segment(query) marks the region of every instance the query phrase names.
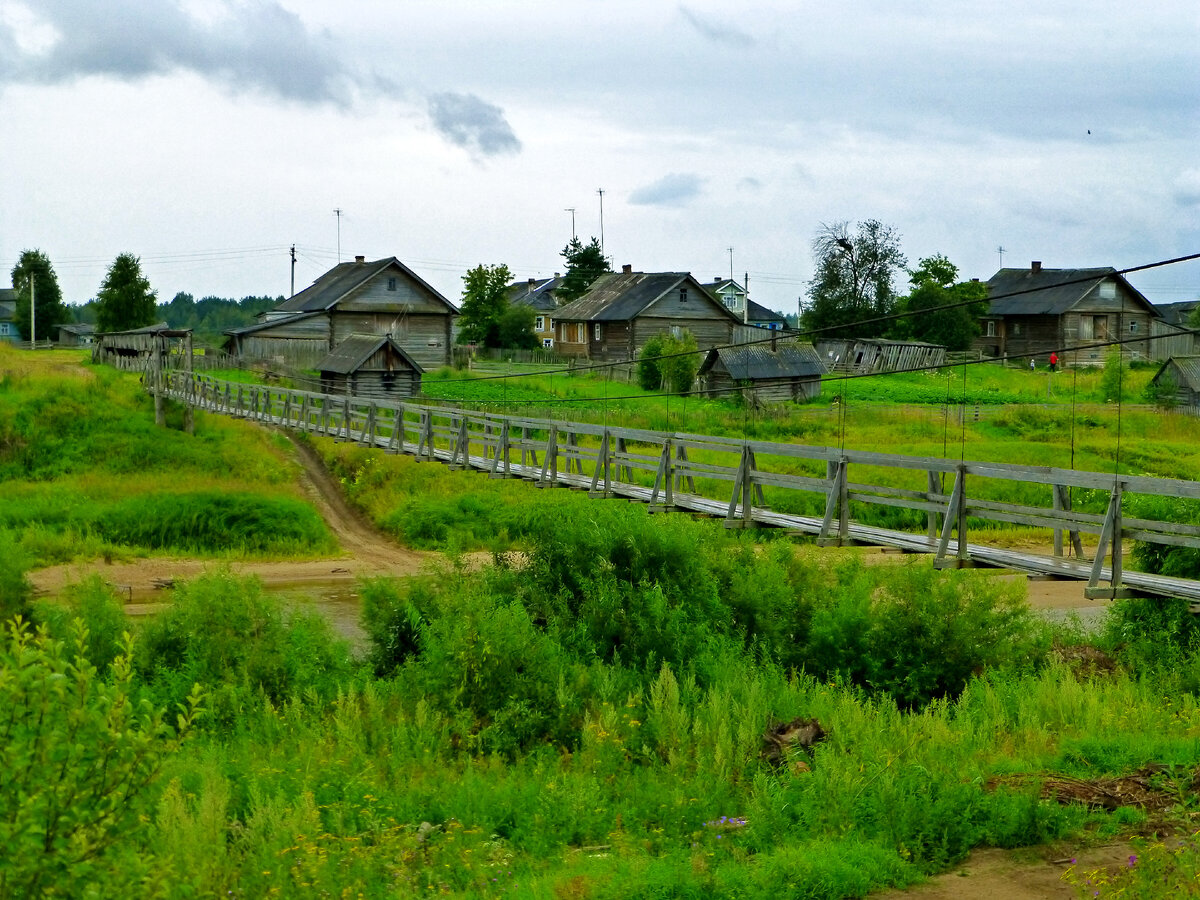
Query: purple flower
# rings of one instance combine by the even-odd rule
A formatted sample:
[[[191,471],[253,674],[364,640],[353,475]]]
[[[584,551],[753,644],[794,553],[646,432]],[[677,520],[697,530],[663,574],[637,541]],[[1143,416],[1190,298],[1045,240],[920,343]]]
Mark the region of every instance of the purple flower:
[[[1137,855],[1130,855],[1128,859],[1128,867],[1131,868],[1136,866],[1138,859]]]

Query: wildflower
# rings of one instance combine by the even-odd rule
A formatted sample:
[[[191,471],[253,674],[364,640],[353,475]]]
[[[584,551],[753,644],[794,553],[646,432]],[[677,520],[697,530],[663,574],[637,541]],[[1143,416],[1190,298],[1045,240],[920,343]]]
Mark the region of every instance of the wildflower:
[[[1127,864],[1128,868],[1132,868],[1137,865],[1138,858],[1136,854],[1134,854],[1129,856]]]

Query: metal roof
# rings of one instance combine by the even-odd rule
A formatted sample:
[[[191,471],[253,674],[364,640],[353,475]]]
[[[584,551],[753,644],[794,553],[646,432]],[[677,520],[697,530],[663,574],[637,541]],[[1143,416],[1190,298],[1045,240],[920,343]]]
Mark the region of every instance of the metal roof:
[[[1184,382],[1183,386],[1193,391],[1200,391],[1200,356],[1171,356],[1163,365],[1152,380],[1157,381],[1168,368],[1173,366],[1178,371]]]
[[[375,335],[351,334],[313,367],[318,371],[346,375],[359,370],[374,354],[387,344],[413,370],[419,373],[425,371],[388,335]]]
[[[227,335],[244,335],[285,324],[309,318],[317,315],[322,311],[318,310],[311,312],[304,312],[272,318],[252,325],[225,330],[223,333]]]
[[[307,312],[328,310],[357,288],[394,266],[426,289],[432,297],[442,302],[453,315],[458,311],[448,300],[395,257],[385,259],[370,261],[340,263],[321,276],[309,287],[275,307],[275,311],[296,312]]]
[[[819,377],[827,371],[819,355],[811,343],[780,342],[773,351],[767,343],[735,347],[717,348],[709,351],[698,373],[707,374],[719,360],[732,379],[752,381],[775,378]]]
[[[561,275],[552,278],[542,279],[533,279],[515,282],[507,288],[507,299],[510,304],[521,305],[526,305],[540,312],[554,312],[558,307],[553,293],[561,286],[564,279]]]
[[[1100,283],[1108,279],[1114,279],[1153,314],[1157,315],[1157,310],[1130,284],[1111,267],[1073,269],[1048,269],[1008,268],[1000,269],[986,284],[991,299],[987,316],[1017,315],[1061,315],[1076,305]]]
[[[1155,304],[1156,309],[1165,322],[1179,326],[1187,327],[1191,315],[1200,304],[1199,300],[1191,300],[1162,304]]]
[[[703,297],[710,305],[735,322],[741,321],[720,302],[716,300],[687,272],[646,273],[623,272],[602,275],[593,284],[587,293],[556,311],[555,320],[603,322],[632,320],[669,292],[687,286],[694,288],[697,297]]]

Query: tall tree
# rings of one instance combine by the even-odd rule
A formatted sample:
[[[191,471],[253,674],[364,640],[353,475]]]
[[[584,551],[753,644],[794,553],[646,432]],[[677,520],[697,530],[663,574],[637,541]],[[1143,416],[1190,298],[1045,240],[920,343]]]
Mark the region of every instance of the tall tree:
[[[895,277],[907,264],[895,230],[875,220],[859,222],[852,234],[846,221],[823,224],[814,239],[812,247],[816,264],[816,272],[808,287],[808,302],[802,320],[804,330],[821,330],[824,336],[847,337],[880,337],[888,331],[889,323],[868,321],[893,312],[896,304]]]
[[[588,244],[584,244],[574,236],[561,253],[567,263],[562,284],[555,292],[558,299],[565,304],[583,295],[598,277],[611,271],[597,238],[593,236]]]
[[[956,282],[959,269],[941,254],[921,259],[917,268],[909,271],[911,290],[908,296],[899,301],[899,311],[909,314],[896,322],[891,334],[898,338],[944,345],[950,350],[967,350],[980,331],[980,319],[988,310],[987,287],[979,281]]]
[[[97,318],[96,327],[98,332],[119,331],[140,328],[154,323],[156,312],[156,293],[142,273],[139,259],[131,253],[118,255],[109,269],[97,295]]]
[[[33,297],[33,335],[38,339],[55,338],[55,326],[71,322],[72,316],[63,303],[61,291],[56,274],[47,254],[39,250],[24,250],[11,273],[13,287],[16,292],[16,306],[14,320],[23,340],[29,340],[31,336],[30,305],[32,291]]]
[[[507,265],[487,265],[481,264],[469,270],[463,277],[464,287],[458,323],[460,328],[458,343],[472,343],[486,347],[501,347],[501,322],[508,307],[507,288],[513,277]]]

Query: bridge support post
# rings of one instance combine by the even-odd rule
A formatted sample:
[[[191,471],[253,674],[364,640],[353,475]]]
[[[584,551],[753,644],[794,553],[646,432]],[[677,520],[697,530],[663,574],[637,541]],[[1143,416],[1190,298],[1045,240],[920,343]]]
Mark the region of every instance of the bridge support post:
[[[840,460],[827,460],[827,499],[825,512],[817,540],[818,546],[844,546],[850,544],[848,530],[849,520],[847,474],[848,462],[843,456]],[[837,522],[837,534],[832,535],[835,517]]]
[[[1070,512],[1072,508],[1071,495],[1068,486],[1055,484],[1053,490],[1054,510],[1060,512]],[[1068,530],[1068,538],[1075,557],[1080,560],[1083,555],[1079,530]],[[1054,557],[1063,557],[1063,529],[1057,528],[1053,531],[1054,539]]]
[[[610,457],[610,435],[609,430],[605,428],[596,460],[588,496],[602,498],[610,498],[614,495],[611,486]],[[651,509],[653,512],[653,495],[651,501]]]
[[[960,463],[957,470],[954,485],[944,518],[942,530],[934,562],[934,568],[965,568],[973,566],[967,543],[966,467]],[[947,556],[951,535],[957,531],[956,555],[952,558]]]
[[[194,435],[195,425],[195,413],[196,395],[193,365],[193,339],[190,330],[186,336],[185,342],[186,364],[186,392],[187,396],[184,414],[184,432],[190,435]]]
[[[654,513],[671,511],[675,508],[673,500],[675,480],[677,476],[673,473],[673,463],[674,451],[671,438],[667,437],[664,442],[659,464],[649,502],[649,512]]]
[[[1084,592],[1086,599],[1120,599],[1132,596],[1134,593],[1124,587],[1122,581],[1122,505],[1123,483],[1117,479],[1111,492],[1108,508],[1101,530],[1098,544],[1088,584]],[[1110,554],[1109,587],[1101,587],[1105,557]]]
[[[548,435],[544,461],[537,483],[538,487],[552,487],[557,485],[558,465],[557,432],[557,424],[552,424]]]
[[[163,379],[163,363],[162,359],[163,347],[166,339],[159,334],[155,333],[152,338],[151,369],[150,376],[153,388],[155,424],[161,427],[165,426],[164,392]]]
[[[753,528],[758,526],[753,519],[753,505],[756,494],[761,504],[763,500],[761,486],[756,484],[753,477],[756,470],[756,462],[753,451],[747,443],[743,448],[738,471],[734,483],[733,491],[724,523],[726,528]],[[739,500],[741,509],[738,516]]]
[[[509,420],[506,416],[502,422],[499,439],[493,459],[490,475],[493,478],[505,478],[511,476],[510,463],[510,443]]]

